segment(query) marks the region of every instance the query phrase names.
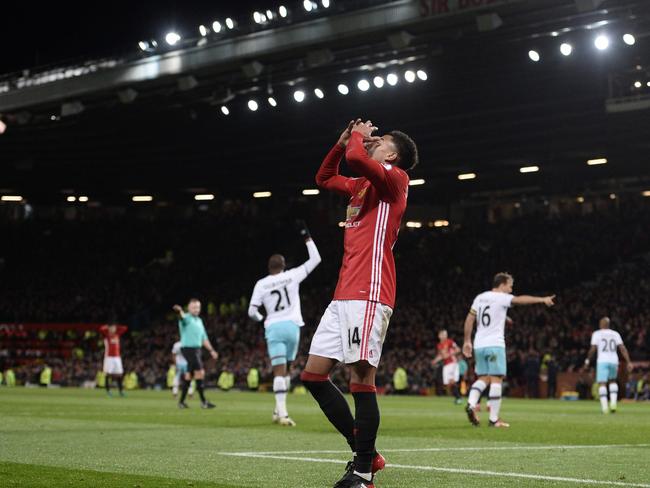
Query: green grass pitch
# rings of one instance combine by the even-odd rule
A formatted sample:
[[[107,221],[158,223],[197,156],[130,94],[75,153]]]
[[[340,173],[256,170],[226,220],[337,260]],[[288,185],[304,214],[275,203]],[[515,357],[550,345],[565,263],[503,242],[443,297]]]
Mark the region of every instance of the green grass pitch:
[[[130,392],[127,398],[108,398],[103,392],[74,389],[1,389],[0,394],[0,487],[54,487],[58,486],[127,487],[257,487],[288,488],[331,487],[342,473],[349,455],[344,442],[328,423],[309,395],[289,395],[289,411],[298,424],[295,429],[271,425],[272,394],[209,392],[218,409],[202,410],[194,399],[189,410],[179,411],[169,392]],[[617,415],[601,416],[598,402],[571,402],[505,399],[501,414],[513,426],[509,429],[472,428],[467,421],[462,407],[453,405],[448,398],[381,397],[382,421],[378,444],[390,466],[376,477],[377,488],[445,486],[463,488],[508,486],[527,487],[650,486],[650,404],[621,404]]]

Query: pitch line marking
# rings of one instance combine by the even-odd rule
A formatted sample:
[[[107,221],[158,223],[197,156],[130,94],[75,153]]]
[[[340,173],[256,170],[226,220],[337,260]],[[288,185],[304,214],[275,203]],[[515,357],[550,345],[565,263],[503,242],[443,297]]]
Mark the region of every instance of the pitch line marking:
[[[381,452],[440,452],[463,451],[487,451],[510,450],[529,450],[594,449],[629,448],[650,447],[650,444],[612,444],[608,445],[561,445],[529,446],[505,446],[483,447],[459,447],[437,448],[414,448],[392,449],[381,449]],[[230,455],[244,454],[259,455],[280,455],[303,454],[348,454],[350,450],[305,450],[297,451],[261,451],[239,452],[222,452],[219,454]]]
[[[620,481],[613,481],[597,480],[552,476],[532,474],[507,472],[468,469],[448,468],[428,466],[422,466],[395,464],[387,464],[386,467],[393,468],[441,472],[457,474],[472,474],[482,476],[516,478],[577,483],[595,485],[618,486],[638,488],[650,488],[650,484],[636,483],[632,483]],[[289,456],[247,453],[230,453],[222,452],[218,454],[239,457],[266,459],[287,460],[320,463],[346,464],[347,461],[342,460]]]

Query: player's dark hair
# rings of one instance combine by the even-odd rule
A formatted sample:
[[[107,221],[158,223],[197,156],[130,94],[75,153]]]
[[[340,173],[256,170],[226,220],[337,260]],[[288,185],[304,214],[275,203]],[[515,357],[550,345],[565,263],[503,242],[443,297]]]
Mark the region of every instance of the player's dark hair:
[[[199,302],[201,301],[197,298],[196,298],[193,297],[188,300],[188,304],[192,303],[193,302]]]
[[[406,134],[400,131],[392,131],[388,133],[392,137],[398,156],[398,166],[407,171],[413,169],[418,164],[419,160],[418,149],[413,139]]]
[[[273,254],[269,259],[268,266],[269,272],[282,272],[285,268],[285,258],[280,254]]]
[[[505,272],[501,272],[496,274],[493,280],[493,288],[496,288],[503,284],[507,283],[510,280],[514,280],[513,276],[510,274]]]

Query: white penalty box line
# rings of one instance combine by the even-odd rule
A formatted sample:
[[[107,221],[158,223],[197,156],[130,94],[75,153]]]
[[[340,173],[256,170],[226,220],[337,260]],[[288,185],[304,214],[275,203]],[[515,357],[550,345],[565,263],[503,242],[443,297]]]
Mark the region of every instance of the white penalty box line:
[[[526,479],[595,485],[616,486],[640,488],[650,488],[650,484],[619,481],[597,480],[546,475],[471,469],[397,464],[387,464],[388,468],[403,469],[494,477]],[[430,452],[508,450],[596,449],[621,448],[637,448],[650,447],[650,444],[616,444],[612,445],[583,445],[561,446],[513,446],[479,447],[435,448],[391,449],[385,449],[381,452]],[[321,463],[346,464],[345,460],[308,457],[303,457],[308,454],[349,454],[349,451],[327,450],[320,450],[316,451],[306,450],[301,451],[249,452],[220,452],[221,455],[237,457],[280,460],[300,461],[304,462]],[[291,455],[292,454],[302,454],[303,456]]]

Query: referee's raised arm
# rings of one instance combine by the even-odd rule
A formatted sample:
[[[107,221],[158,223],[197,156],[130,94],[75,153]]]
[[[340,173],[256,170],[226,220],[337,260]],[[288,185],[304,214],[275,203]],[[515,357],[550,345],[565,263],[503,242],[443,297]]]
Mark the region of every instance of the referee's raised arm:
[[[177,304],[172,307],[174,311],[178,314],[181,319],[184,319],[186,314],[180,305]]]

